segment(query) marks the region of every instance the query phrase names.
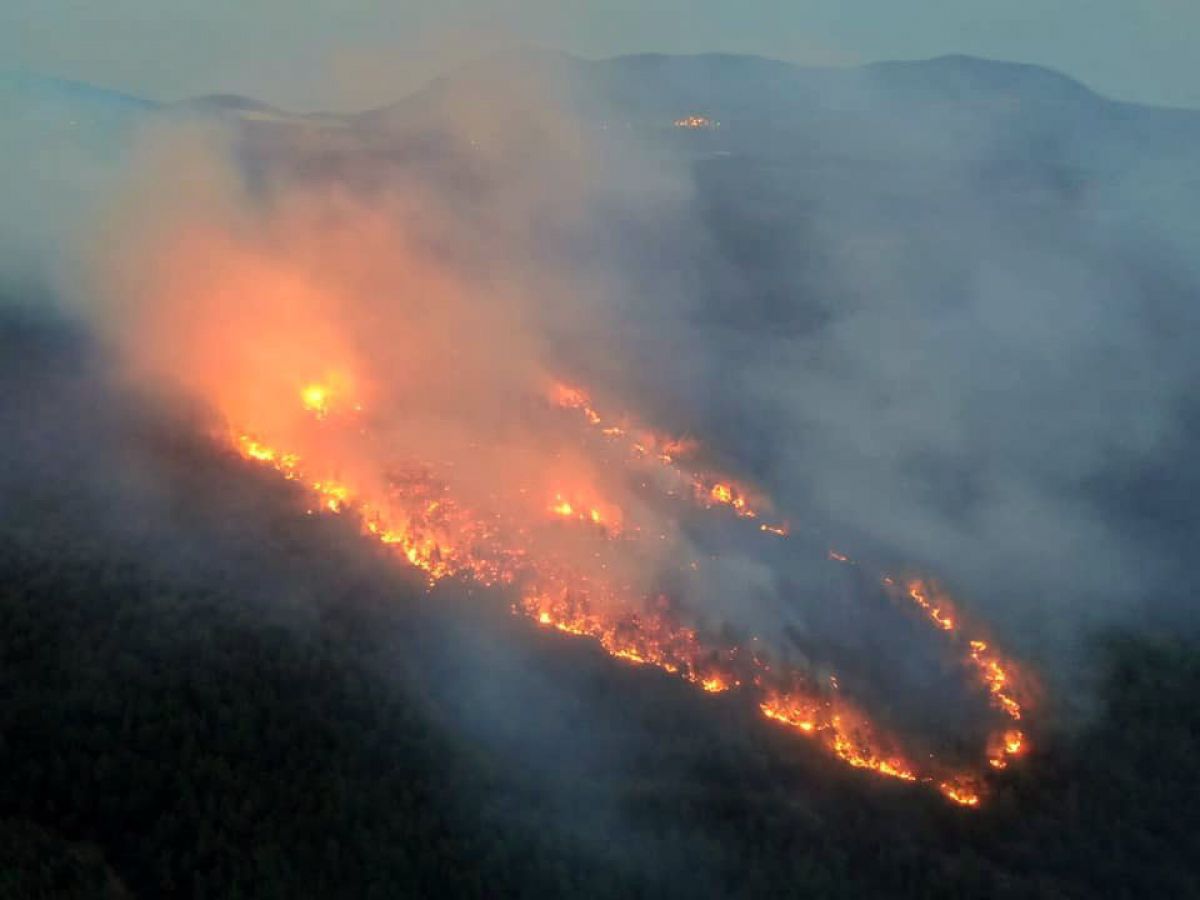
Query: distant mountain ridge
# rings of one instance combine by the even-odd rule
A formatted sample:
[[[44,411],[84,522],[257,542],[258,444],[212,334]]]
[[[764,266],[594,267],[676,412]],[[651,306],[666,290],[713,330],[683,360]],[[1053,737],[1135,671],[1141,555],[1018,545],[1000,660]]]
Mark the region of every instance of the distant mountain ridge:
[[[768,87],[772,93],[789,87],[828,88],[841,82],[868,81],[897,91],[926,91],[950,98],[1008,91],[1023,92],[1040,91],[1061,100],[1112,104],[1140,109],[1199,115],[1200,111],[1110,100],[1074,78],[1049,67],[954,54],[916,60],[881,61],[853,67],[814,67],[756,55],[720,53],[681,55],[642,53],[590,60],[555,51],[523,50],[497,54],[442,75],[392,104],[356,113],[317,113],[322,116],[347,118],[376,117],[446,83],[476,76],[491,69],[557,70],[568,78],[600,78],[620,87],[621,83],[656,81],[660,87],[695,90],[710,89],[719,97],[732,87]],[[0,85],[120,102],[148,109],[179,108],[225,113],[267,113],[285,116],[308,116],[239,94],[214,94],[191,97],[171,103],[160,103],[117,91],[67,79],[23,73],[0,73]]]
[[[715,53],[685,56],[641,54],[589,61],[556,51],[526,49],[495,54],[442,75],[394,103],[356,113],[293,113],[246,96],[217,93],[163,105],[73,82],[25,76],[0,83],[38,105],[48,98],[85,108],[79,119],[99,113],[123,126],[140,114],[215,116],[269,129],[333,128],[372,133],[435,137],[447,125],[447,102],[490,92],[502,105],[514,91],[497,91],[497,85],[532,83],[548,85],[585,127],[633,129],[692,157],[719,156],[784,160],[824,158],[878,162],[938,163],[952,160],[1117,171],[1151,159],[1186,165],[1200,157],[1200,111],[1164,108],[1111,100],[1058,71],[1040,66],[952,55],[917,61],[891,61],[846,68],[808,67],[764,57]],[[673,122],[692,115],[721,124],[719,129],[672,129]],[[49,105],[37,115],[49,118]]]

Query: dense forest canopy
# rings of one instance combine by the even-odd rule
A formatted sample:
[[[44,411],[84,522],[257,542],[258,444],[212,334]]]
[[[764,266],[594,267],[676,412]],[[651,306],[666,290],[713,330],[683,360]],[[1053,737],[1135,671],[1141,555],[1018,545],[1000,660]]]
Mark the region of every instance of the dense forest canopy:
[[[1098,716],[1085,729],[1050,736],[982,812],[951,808],[934,795],[850,773],[738,707],[606,657],[586,641],[562,641],[510,616],[502,593],[469,597],[467,585],[446,585],[431,593],[335,517],[303,516],[297,490],[199,439],[180,438],[175,422],[113,402],[87,344],[61,327],[8,316],[3,325],[0,422],[25,444],[6,443],[0,563],[0,660],[7,692],[0,710],[0,826],[5,834],[0,886],[11,897],[737,896],[1088,897],[1188,896],[1199,891],[1197,805],[1200,795],[1200,644],[1180,637],[1117,633],[1090,648],[1102,678]],[[177,476],[153,494],[97,484],[95,463],[108,460],[118,481],[133,470]]]

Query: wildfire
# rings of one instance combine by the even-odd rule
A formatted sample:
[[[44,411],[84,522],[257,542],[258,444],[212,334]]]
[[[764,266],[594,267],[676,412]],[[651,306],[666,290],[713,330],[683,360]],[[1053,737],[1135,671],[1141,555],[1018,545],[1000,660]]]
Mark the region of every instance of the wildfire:
[[[314,413],[319,417],[324,417],[328,412],[328,407],[330,396],[329,388],[320,384],[311,384],[304,387],[301,392],[301,398],[304,408]]]
[[[1013,694],[1012,687],[1014,665],[990,648],[988,643],[975,637],[967,641],[968,651],[967,662],[976,670],[991,696],[993,703],[1014,721],[1022,718],[1022,706]],[[939,629],[952,634],[958,634],[957,617],[949,600],[932,585],[916,578],[906,584],[906,595]],[[896,583],[892,577],[886,575],[882,580],[885,587],[894,590]]]
[[[685,487],[695,501],[706,508],[723,507],[731,509],[738,518],[757,519],[769,506],[766,500],[754,495],[750,489],[725,476],[708,471],[680,466],[680,461],[694,455],[699,448],[697,442],[690,438],[663,434],[643,426],[625,421],[616,425],[595,407],[589,394],[581,388],[554,381],[549,387],[548,398],[551,404],[559,408],[580,411],[587,423],[611,441],[623,442],[630,459],[637,461],[648,460],[655,462],[670,475],[673,482]],[[789,530],[785,524],[765,524],[760,530],[779,536],[786,536]]]
[[[1023,734],[1020,730],[1012,729],[993,737],[989,744],[988,764],[997,769],[1005,769],[1008,764],[1008,758],[1021,755],[1025,750],[1025,739]]]
[[[1022,706],[1013,692],[1013,673],[1017,667],[990,648],[988,643],[977,638],[967,640],[968,651],[966,661],[977,673],[993,704],[1014,722],[1022,720]],[[906,596],[941,630],[955,636],[958,632],[958,619],[949,600],[933,585],[919,579],[912,579],[905,586]],[[992,735],[988,741],[987,763],[995,770],[1007,769],[1009,759],[1023,753],[1028,747],[1023,732],[1013,729]],[[958,785],[952,787],[942,784],[942,790],[948,797],[966,805],[976,805],[979,795]],[[882,581],[886,588],[895,589],[896,581],[890,576],[884,576]],[[969,804],[965,798],[976,798]]]
[[[955,627],[954,620],[940,605],[936,605],[929,600],[927,587],[922,581],[914,580],[908,584],[907,589],[908,595],[915,604],[925,611],[929,618],[940,628],[945,631],[953,631]]]
[[[760,710],[765,716],[809,736],[817,736],[823,745],[851,767],[869,769],[881,775],[906,781],[917,781],[918,777],[908,763],[898,756],[883,754],[862,715],[835,711],[831,701],[794,693],[771,691],[760,703]]]
[[[689,129],[713,129],[720,125],[710,118],[702,115],[689,115],[677,119],[672,123],[676,128]]]
[[[549,509],[554,516],[590,524],[603,528],[607,534],[616,535],[621,531],[621,512],[618,508],[609,504],[599,503],[592,504],[579,502],[575,503],[565,498],[562,493],[556,493]]]
[[[346,508],[351,496],[350,491],[345,485],[330,481],[317,481],[312,484],[312,488],[321,499],[323,507],[332,512],[339,512]]]
[[[382,491],[313,471],[299,455],[280,450],[248,432],[234,432],[233,444],[245,458],[267,466],[307,488],[320,511],[353,517],[365,533],[425,573],[431,583],[450,577],[468,578],[484,585],[515,585],[521,593],[512,610],[545,628],[595,641],[607,654],[632,664],[657,668],[711,693],[748,692],[764,717],[814,742],[846,765],[900,781],[930,783],[951,801],[966,806],[978,806],[983,793],[977,778],[965,773],[924,773],[895,750],[896,740],[881,735],[865,715],[838,694],[836,677],[829,679],[835,693],[816,689],[798,670],[773,667],[745,647],[708,643],[695,629],[682,622],[666,597],[638,598],[630,587],[604,573],[605,564],[584,572],[565,559],[532,556],[523,542],[526,526],[459,504],[446,484],[421,468],[391,472]],[[581,412],[585,422],[605,440],[624,447],[630,460],[650,459],[692,489],[687,493],[701,508],[730,508],[738,518],[754,519],[765,501],[752,500],[750,492],[731,479],[679,468],[676,458],[696,452],[695,442],[662,436],[624,420],[619,426],[602,417],[585,391],[559,384],[549,394],[554,406]],[[554,491],[543,508],[550,519],[586,523],[610,541],[622,533],[621,509],[600,500],[593,490]],[[1011,666],[983,641],[971,639],[968,660],[987,687],[991,699],[1010,719],[1021,719],[1021,707],[1012,692]],[[915,578],[904,585],[905,596],[941,631],[956,636],[959,623],[950,603],[926,582]],[[992,769],[1003,769],[1028,746],[1022,731],[1008,730],[989,739],[987,761]],[[301,390],[300,405],[318,418],[313,428],[329,429],[338,423],[326,420],[331,392],[316,383]],[[786,538],[787,526],[761,522],[757,530]],[[850,563],[849,557],[830,549],[829,559]],[[885,586],[897,591],[895,579],[884,575]]]
[[[247,458],[262,463],[267,463],[290,479],[295,478],[298,459],[294,454],[282,454],[271,448],[262,444],[246,435],[242,434],[237,436],[235,440],[239,450]]]
[[[594,639],[611,655],[635,664],[653,666],[697,684],[709,693],[721,693],[738,684],[736,678],[722,667],[722,655],[702,646],[695,631],[656,613],[631,613],[615,616],[598,612],[585,599],[561,588],[527,593],[514,610],[565,633]]]
[[[968,807],[977,807],[981,801],[981,796],[976,785],[966,780],[941,782],[938,786],[943,795],[957,804]]]
[[[986,643],[979,640],[973,640],[969,642],[971,662],[976,666],[996,705],[1014,720],[1020,720],[1022,716],[1022,709],[1020,704],[1012,695],[1009,687],[1011,679],[1003,661],[997,655],[990,651]]]
[[[693,486],[696,497],[702,505],[709,507],[720,506],[729,507],[739,518],[758,518],[758,512],[751,503],[746,489],[732,482],[718,481],[710,482],[710,476],[696,475],[693,479]]]
[[[563,408],[580,410],[591,425],[600,425],[601,419],[599,415],[591,405],[590,397],[582,389],[559,383],[554,383],[551,388],[550,399],[553,404]]]

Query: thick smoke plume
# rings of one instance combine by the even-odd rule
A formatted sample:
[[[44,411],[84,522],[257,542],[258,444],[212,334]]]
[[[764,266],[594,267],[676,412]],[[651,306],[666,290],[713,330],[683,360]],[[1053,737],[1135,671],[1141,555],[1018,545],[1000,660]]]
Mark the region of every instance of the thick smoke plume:
[[[484,522],[502,521],[531,557],[554,559],[588,582],[611,585],[605,603],[672,595],[690,624],[760,638],[824,676],[823,664],[864,657],[905,666],[873,576],[830,569],[829,549],[866,561],[863,570],[936,572],[971,613],[1050,675],[1096,627],[1179,610],[1159,597],[1180,577],[1195,519],[1161,486],[1162,472],[1185,473],[1196,434],[1192,402],[1195,270],[1186,256],[1195,243],[1154,188],[1187,162],[1123,143],[1102,128],[1110,111],[1099,98],[1055,82],[1009,82],[942,67],[932,88],[907,71],[820,76],[789,93],[745,62],[633,60],[592,67],[540,55],[469,69],[392,108],[338,120],[148,113],[124,152],[109,155],[42,227],[5,227],[36,249],[51,282],[117,359],[129,390],[196,410],[205,430],[225,442],[255,441],[358,497],[386,497],[405,479],[430,478]],[[655,447],[632,469],[610,439],[578,429],[584,410],[628,432],[699,439],[695,467],[745,476],[764,525],[789,522],[793,538],[774,543],[732,513],[712,524],[686,508],[690,487],[655,468]],[[1043,158],[1013,161],[1011,127],[1046,128],[1063,109],[1086,108],[1096,145],[1041,135]],[[676,134],[672,118],[709,111],[702,104],[727,104],[710,133]],[[920,98],[948,79],[971,98],[965,113],[957,97]],[[896,674],[859,663],[861,691]],[[1052,96],[1053,103],[1004,118],[1028,96]]]
[[[584,274],[562,257],[593,225],[598,166],[574,119],[542,86],[515,76],[467,97],[447,96],[426,124],[445,155],[437,162],[400,163],[364,156],[348,159],[357,181],[271,172],[251,184],[230,136],[210,126],[173,125],[146,135],[84,255],[88,303],[99,303],[98,326],[139,390],[186,397],[210,414],[214,428],[245,429],[256,439],[301,452],[306,468],[350,486],[356,496],[384,496],[398,470],[429,468],[461,505],[538,524],[556,504],[567,502],[604,516],[603,528],[619,529],[627,519],[665,539],[673,524],[646,504],[590,450],[554,430],[561,413],[546,403],[563,374],[565,334],[604,334],[600,297],[611,286]],[[614,562],[593,563],[592,536],[535,528],[528,539],[589,569]],[[630,560],[622,576],[647,594],[662,551],[656,546],[646,559]],[[641,176],[627,165],[621,179]]]

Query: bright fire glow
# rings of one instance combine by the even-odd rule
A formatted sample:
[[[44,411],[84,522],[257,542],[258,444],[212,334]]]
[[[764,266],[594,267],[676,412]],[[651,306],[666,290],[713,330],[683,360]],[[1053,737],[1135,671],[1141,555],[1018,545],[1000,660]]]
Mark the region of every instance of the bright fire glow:
[[[928,579],[914,597],[904,580],[884,576],[887,596],[937,632],[981,695],[980,714],[1001,723],[971,770],[909,749],[859,708],[853,685],[772,656],[767,642],[739,639],[737,612],[708,623],[686,593],[701,581],[699,549],[738,528],[737,551],[760,535],[785,557],[791,539],[766,490],[726,471],[718,449],[656,426],[550,373],[564,358],[600,366],[602,344],[577,353],[571,342],[592,332],[595,291],[549,266],[536,243],[553,230],[560,210],[573,216],[590,206],[592,168],[537,166],[502,141],[487,158],[516,165],[521,191],[493,190],[486,176],[453,203],[442,204],[433,185],[363,197],[356,189],[298,185],[247,191],[237,171],[204,171],[203,190],[179,192],[166,215],[139,202],[115,207],[129,232],[105,243],[104,276],[111,344],[138,383],[167,387],[208,406],[238,454],[279,475],[313,516],[337,516],[432,582],[453,579],[502,588],[514,611],[549,632],[580,637],[630,665],[659,669],[729,703],[745,704],[788,734],[804,737],[838,761],[892,780],[925,784],[958,802],[979,802],[997,769],[1028,753],[1030,679]],[[707,116],[684,115],[680,128],[717,127]],[[708,510],[714,525],[694,541],[691,525]],[[856,560],[855,582],[883,574]],[[525,173],[536,197],[524,205]],[[1018,720],[1027,733],[1008,734]]]
[[[427,470],[397,471],[379,489],[309,472],[301,457],[274,447],[244,431],[234,435],[235,446],[245,458],[269,466],[309,490],[318,511],[354,516],[365,533],[394,550],[434,582],[449,577],[469,578],[485,585],[515,585],[521,597],[512,610],[558,632],[594,640],[611,656],[632,664],[657,668],[698,686],[707,693],[749,692],[763,716],[812,741],[848,766],[900,781],[929,783],[957,805],[977,806],[983,797],[979,780],[968,772],[921,771],[900,752],[895,739],[881,734],[864,713],[839,696],[832,677],[833,694],[813,686],[799,670],[776,669],[743,647],[707,643],[695,629],[683,623],[666,597],[639,599],[602,563],[591,571],[581,570],[567,558],[534,557],[522,543],[529,528],[482,514],[456,501],[448,486]],[[632,423],[609,424],[582,390],[556,385],[549,394],[553,406],[580,411],[587,426],[623,450],[631,464],[650,462],[692,489],[680,494],[705,508],[729,508],[740,518],[753,519],[765,501],[752,501],[750,491],[729,479],[680,468],[675,456],[696,453],[696,445],[655,434]],[[640,538],[640,529],[623,533],[621,509],[603,501],[592,486],[554,491],[543,508],[547,520],[586,523],[614,547]],[[986,686],[993,702],[1011,719],[1020,719],[1021,707],[1011,692],[1011,666],[982,641],[971,639],[967,659]],[[959,621],[949,602],[933,585],[914,578],[905,584],[904,595],[940,630],[955,636]],[[1023,733],[1010,729],[989,740],[987,761],[992,769],[1003,769],[1028,747]],[[301,393],[302,408],[318,414],[319,428],[328,429],[328,391],[314,384]],[[761,523],[758,530],[783,537],[787,527]],[[848,563],[846,555],[829,550],[829,558]],[[884,575],[884,585],[895,590],[896,580]]]
[[[304,387],[301,392],[302,403],[306,409],[321,417],[327,414],[329,401],[329,390],[326,386],[319,384],[311,384]]]
[[[711,129],[717,127],[718,123],[708,117],[700,115],[690,115],[676,119],[673,124],[676,128],[691,129]]]

